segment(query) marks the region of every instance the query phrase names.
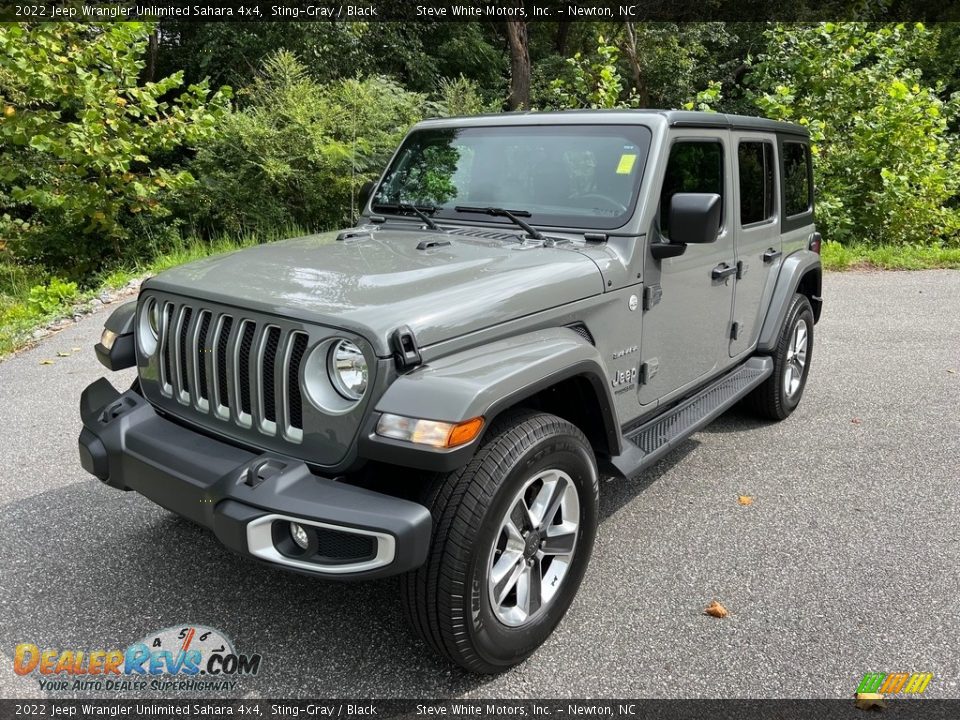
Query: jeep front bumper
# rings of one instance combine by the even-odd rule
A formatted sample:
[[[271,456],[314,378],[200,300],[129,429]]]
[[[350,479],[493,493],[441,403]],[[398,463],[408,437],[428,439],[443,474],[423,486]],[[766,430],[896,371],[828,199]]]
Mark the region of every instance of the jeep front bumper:
[[[273,453],[257,454],[190,430],[159,415],[143,397],[132,390],[121,394],[104,378],[85,388],[80,401],[83,429],[78,440],[82,467],[117,490],[134,490],[158,504],[213,531],[217,538],[231,550],[295,571],[337,579],[382,577],[415,569],[426,560],[431,531],[430,511],[419,504],[315,475],[299,460]],[[291,522],[306,530],[297,537],[307,540],[305,547],[292,540]]]

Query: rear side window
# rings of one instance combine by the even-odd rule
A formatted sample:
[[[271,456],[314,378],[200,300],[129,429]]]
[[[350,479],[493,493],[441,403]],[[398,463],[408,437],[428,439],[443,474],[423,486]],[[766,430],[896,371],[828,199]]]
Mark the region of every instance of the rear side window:
[[[809,148],[806,144],[788,141],[783,143],[784,195],[785,215],[789,217],[807,212],[812,206],[810,159]]]
[[[774,155],[772,143],[759,141],[744,141],[738,145],[738,161],[740,204],[740,224],[745,226],[770,220],[774,214]]]
[[[723,148],[719,142],[709,141],[699,141],[693,142],[681,141],[674,144],[671,150],[660,200],[660,231],[664,236],[669,237],[669,211],[673,195],[677,193],[715,193],[723,197]]]

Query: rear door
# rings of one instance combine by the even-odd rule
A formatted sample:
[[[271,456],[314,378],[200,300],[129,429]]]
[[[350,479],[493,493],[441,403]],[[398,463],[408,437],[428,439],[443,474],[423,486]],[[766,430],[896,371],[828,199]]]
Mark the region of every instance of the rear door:
[[[780,224],[777,149],[776,136],[756,133],[732,133],[732,143],[735,149],[735,182],[736,194],[734,226],[735,253],[738,270],[735,282],[735,293],[728,355],[735,357],[752,348],[756,343],[780,266],[782,255]]]
[[[660,299],[644,314],[641,346],[643,375],[639,389],[639,402],[644,405],[685,391],[729,361],[727,349],[734,284],[732,276],[715,279],[713,270],[734,264],[732,201],[731,164],[728,131],[675,130],[675,139],[671,147],[660,195],[659,233],[668,238],[667,216],[672,195],[681,192],[721,194],[723,205],[720,234],[714,243],[688,244],[684,253],[677,257],[658,260],[647,256],[644,272],[644,285],[660,289]]]

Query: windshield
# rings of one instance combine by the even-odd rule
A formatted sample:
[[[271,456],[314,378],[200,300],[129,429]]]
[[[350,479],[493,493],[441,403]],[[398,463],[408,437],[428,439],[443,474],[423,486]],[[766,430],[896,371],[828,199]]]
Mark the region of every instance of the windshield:
[[[612,230],[626,224],[635,204],[650,141],[650,131],[642,126],[597,125],[593,126],[545,126],[541,125],[428,129],[414,131],[404,141],[372,199],[373,212],[396,212],[402,202],[433,212],[433,218],[476,220],[478,215],[458,212],[456,206],[493,207],[530,212],[529,223],[536,225]],[[502,218],[484,218],[489,222],[506,223]]]

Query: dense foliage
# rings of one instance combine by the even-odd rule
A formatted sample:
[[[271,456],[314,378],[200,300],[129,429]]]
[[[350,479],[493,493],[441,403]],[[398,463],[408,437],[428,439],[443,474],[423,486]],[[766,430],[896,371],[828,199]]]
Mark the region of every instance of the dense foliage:
[[[757,105],[768,117],[798,122],[811,128],[818,190],[818,219],[827,238],[843,243],[870,242],[879,244],[960,242],[960,215],[955,203],[960,187],[957,135],[951,131],[960,116],[960,98],[941,99],[942,87],[931,86],[923,76],[919,66],[936,51],[935,35],[922,25],[873,27],[857,23],[824,23],[810,28],[776,27],[768,31],[768,51],[753,69]]]
[[[359,185],[376,175],[405,130],[421,116],[499,111],[514,106],[543,110],[577,107],[674,107],[759,114],[809,125],[814,138],[819,221],[827,239],[843,243],[960,247],[958,135],[960,131],[960,32],[957,25],[689,23],[532,23],[520,29],[504,23],[171,23],[7,24],[0,33],[0,267],[30,268],[28,275],[65,278],[34,295],[38,308],[70,294],[69,280],[87,282],[92,271],[159,252],[182,233],[208,238],[227,233],[274,233],[283,228],[324,229],[352,221]]]
[[[0,25],[0,154],[0,234],[6,247],[21,260],[40,263],[78,276],[125,255],[145,252],[147,239],[170,221],[170,199],[193,181],[191,175],[167,160],[178,151],[210,141],[227,106],[224,91],[211,97],[203,83],[188,87],[178,96],[182,83],[179,73],[155,82],[140,82],[149,27],[138,23],[119,23],[96,27],[49,23],[28,26]]]
[[[202,147],[190,167],[200,181],[187,196],[182,215],[203,233],[261,231],[290,226],[325,228],[349,223],[355,215],[357,191],[364,182],[376,177],[409,127],[421,118],[427,98],[408,91],[387,77],[336,80],[326,84],[319,83],[289,51],[280,51],[269,57],[252,83],[238,96],[239,109],[222,120],[217,135]]]

